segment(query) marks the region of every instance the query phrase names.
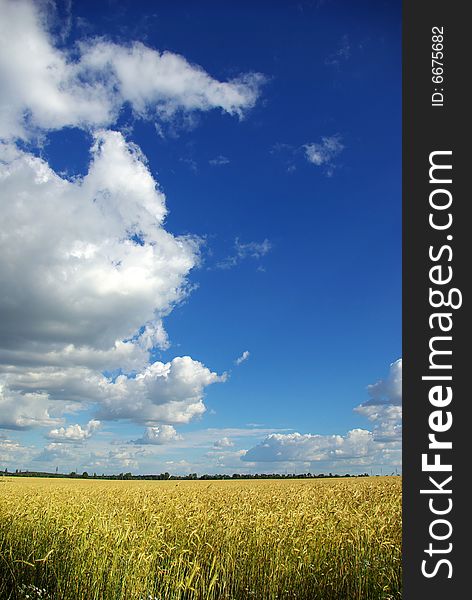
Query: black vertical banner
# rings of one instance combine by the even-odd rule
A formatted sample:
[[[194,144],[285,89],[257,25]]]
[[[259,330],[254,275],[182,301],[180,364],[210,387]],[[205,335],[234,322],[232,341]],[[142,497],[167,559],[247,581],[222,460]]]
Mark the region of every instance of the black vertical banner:
[[[403,3],[403,384],[404,411],[403,444],[403,542],[404,599],[411,600],[420,598],[452,600],[465,597],[472,569],[469,565],[471,528],[466,514],[472,505],[469,489],[472,434],[470,415],[471,396],[468,384],[472,374],[472,354],[469,348],[470,326],[470,287],[472,251],[472,195],[469,187],[472,174],[472,154],[470,148],[470,103],[467,90],[470,86],[470,25],[466,16],[467,3],[453,0],[447,2],[410,0]]]

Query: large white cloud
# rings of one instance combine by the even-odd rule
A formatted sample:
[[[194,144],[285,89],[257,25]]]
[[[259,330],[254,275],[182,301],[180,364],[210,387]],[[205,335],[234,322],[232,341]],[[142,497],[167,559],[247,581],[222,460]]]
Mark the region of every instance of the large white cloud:
[[[69,181],[61,178],[42,160],[19,150],[14,157],[0,165],[0,203],[4,225],[0,245],[1,258],[0,277],[3,292],[0,301],[2,320],[0,327],[0,345],[9,353],[20,347],[31,352],[54,353],[60,345],[69,346],[69,355],[78,347],[91,347],[102,352],[115,348],[126,338],[135,334],[142,325],[149,323],[151,331],[159,342],[159,317],[167,313],[185,294],[186,276],[198,261],[198,245],[194,239],[171,236],[162,226],[165,210],[164,197],[136,149],[117,132],[103,131],[97,134],[89,171],[81,180]],[[141,243],[132,240],[138,234]],[[3,147],[11,155],[12,149]]]
[[[61,178],[42,160],[8,145],[0,146],[3,160],[0,164],[0,203],[4,225],[0,242],[1,261],[0,266],[0,371],[3,387],[0,397],[4,426],[27,427],[35,422],[44,425],[55,423],[51,401],[74,402],[98,401],[117,395],[100,371],[118,369],[141,371],[147,366],[149,348],[168,345],[161,319],[187,294],[187,275],[199,260],[198,240],[188,237],[176,237],[164,230],[165,200],[138,150],[117,132],[101,131],[96,134],[89,171],[83,178],[70,181]],[[189,401],[176,396],[177,407]],[[195,412],[203,412],[199,399],[194,407]],[[191,410],[186,405],[184,421]],[[152,379],[146,371],[146,381]]]
[[[0,0],[0,80],[0,138],[28,137],[36,130],[59,129],[68,126],[91,128],[110,125],[115,121],[122,105],[127,101],[136,115],[145,118],[169,119],[178,111],[188,112],[218,108],[230,114],[240,116],[255,104],[263,78],[260,74],[248,73],[228,82],[219,82],[206,73],[202,68],[191,64],[184,57],[168,52],[161,53],[138,42],[125,47],[102,39],[82,40],[73,53],[56,48],[46,26],[46,16],[41,9],[48,5],[30,0]]]

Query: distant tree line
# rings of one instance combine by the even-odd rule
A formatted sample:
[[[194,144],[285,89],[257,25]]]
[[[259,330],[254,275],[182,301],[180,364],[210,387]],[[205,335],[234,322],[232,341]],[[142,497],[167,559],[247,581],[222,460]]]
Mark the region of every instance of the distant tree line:
[[[5,476],[22,477],[35,477],[58,478],[81,479],[118,480],[225,480],[246,479],[250,480],[255,479],[310,479],[327,478],[350,477],[369,477],[368,473],[358,474],[354,475],[347,473],[343,475],[329,473],[325,474],[299,473],[301,474],[289,473],[284,474],[276,473],[263,473],[249,474],[233,473],[232,475],[224,474],[205,474],[198,476],[197,473],[191,473],[187,475],[172,475],[167,472],[158,474],[140,475],[134,475],[129,472],[109,475],[93,473],[89,474],[86,470],[82,473],[70,472],[69,474],[44,472],[40,471],[17,470],[10,472],[6,469],[0,474]]]

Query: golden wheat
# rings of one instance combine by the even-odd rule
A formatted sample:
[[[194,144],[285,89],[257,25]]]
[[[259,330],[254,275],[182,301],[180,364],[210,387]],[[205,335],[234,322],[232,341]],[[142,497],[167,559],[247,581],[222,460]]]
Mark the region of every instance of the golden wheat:
[[[308,480],[206,481],[100,481],[3,478],[0,482],[0,596],[7,599],[44,598],[55,600],[175,600],[179,599],[216,600],[256,599],[345,600],[396,599],[401,597],[401,478],[379,478]]]

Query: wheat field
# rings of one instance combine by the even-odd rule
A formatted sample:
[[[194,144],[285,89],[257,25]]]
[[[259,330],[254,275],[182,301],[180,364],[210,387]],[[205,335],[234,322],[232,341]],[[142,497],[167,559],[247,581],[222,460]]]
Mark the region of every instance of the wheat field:
[[[0,598],[9,599],[38,598],[56,600],[169,600],[186,599],[207,600],[274,599],[325,600],[385,600],[401,598],[401,479],[394,477],[298,480],[178,481],[110,481],[10,478],[0,478]]]

